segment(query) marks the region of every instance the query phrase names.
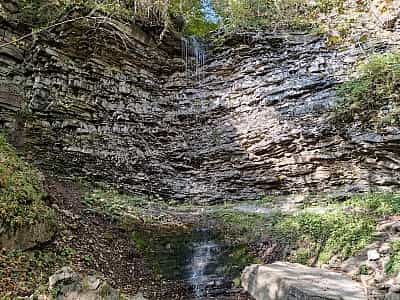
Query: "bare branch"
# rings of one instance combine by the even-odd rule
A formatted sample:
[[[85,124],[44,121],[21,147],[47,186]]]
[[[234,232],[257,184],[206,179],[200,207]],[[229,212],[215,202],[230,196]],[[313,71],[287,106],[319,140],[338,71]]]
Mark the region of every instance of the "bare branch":
[[[0,45],[0,48],[6,47],[6,46],[14,44],[25,39],[34,35],[59,26],[66,24],[71,23],[84,19],[91,18],[91,17],[96,10],[94,9],[86,16],[79,17],[71,19],[66,20],[61,22],[56,23],[41,29],[37,31],[34,31],[19,38],[13,41],[5,43]]]

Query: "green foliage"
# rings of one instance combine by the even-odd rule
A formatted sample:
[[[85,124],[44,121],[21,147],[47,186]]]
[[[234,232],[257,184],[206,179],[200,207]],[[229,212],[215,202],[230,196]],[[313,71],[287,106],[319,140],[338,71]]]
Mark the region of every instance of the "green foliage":
[[[143,207],[147,204],[144,198],[130,195],[121,192],[113,188],[100,183],[97,183],[95,188],[86,194],[83,200],[84,204],[100,213],[106,216],[113,218],[119,216],[121,211],[131,208],[133,209]]]
[[[334,10],[339,11],[343,11],[344,0],[318,0],[313,3],[307,1],[289,0],[238,0],[234,1],[230,0],[219,0],[214,2],[216,9],[223,19],[224,26],[228,28],[243,27],[249,28],[261,26],[265,27],[299,29],[299,30],[316,28],[320,25],[317,21],[318,14],[326,14]]]
[[[333,256],[344,259],[354,255],[368,244],[372,239],[378,220],[384,217],[400,213],[400,193],[366,193],[355,195],[346,201],[329,203],[321,207],[306,208],[295,214],[286,215],[282,214],[269,215],[254,213],[245,213],[228,208],[216,210],[213,215],[223,226],[223,231],[237,239],[247,239],[251,241],[256,241],[263,237],[267,237],[284,245],[290,250],[287,258],[291,261],[306,264],[325,263]]]
[[[323,263],[327,261],[334,255],[344,259],[355,254],[370,242],[378,220],[384,217],[400,213],[400,194],[396,193],[367,193],[355,195],[345,202],[339,203],[334,203],[322,208],[322,212],[309,212],[306,210],[296,215],[288,216],[279,216],[275,218],[271,230],[272,234],[277,238],[292,241],[294,250],[291,254],[291,259],[300,263],[305,263],[317,261]]]
[[[54,23],[62,17],[70,12],[79,8],[83,16],[93,11],[118,19],[126,21],[136,21],[140,23],[163,26],[169,22],[171,17],[179,15],[185,19],[185,33],[190,35],[203,36],[210,31],[216,28],[217,24],[206,20],[202,9],[201,0],[176,0],[172,1],[154,0],[149,1],[145,0],[136,1],[130,0],[125,1],[107,0],[61,0],[57,1],[37,0],[22,0],[19,20],[30,25],[34,28],[40,28]]]
[[[165,21],[163,11],[166,11],[166,1],[158,0],[148,1],[144,0],[138,1],[129,0],[125,1],[107,0],[49,0],[21,0],[21,10],[19,20],[35,28],[52,24],[74,10],[79,9],[83,15],[94,11],[117,19],[121,19],[126,21],[144,19],[150,22],[156,22],[161,24]]]
[[[386,192],[388,193],[370,193],[355,195],[350,199],[346,201],[343,205],[354,208],[362,213],[364,213],[380,218],[400,213],[400,194],[396,193]]]
[[[400,269],[400,241],[393,241],[391,247],[392,245],[392,249],[389,262],[385,265],[385,272],[389,274],[394,274],[399,273]]]
[[[248,245],[238,245],[232,247],[228,250],[226,255],[222,255],[220,265],[223,266],[225,275],[234,278],[234,279],[239,278],[241,273],[246,266],[259,262],[255,258],[250,252]]]
[[[359,270],[359,274],[362,275],[368,275],[369,271],[369,269],[367,265],[366,264],[362,264],[361,266],[360,264]]]
[[[4,226],[12,228],[34,223],[38,221],[50,220],[54,220],[54,212],[44,204],[44,199],[45,195],[38,172],[23,162],[17,155],[14,149],[7,144],[4,137],[0,136],[0,223]]]
[[[33,249],[35,250],[21,251],[17,250],[6,253],[0,253],[0,287],[15,286],[20,286],[19,290],[23,289],[27,292],[32,293],[41,285],[48,285],[48,277],[60,268],[68,263],[69,256],[61,255],[63,254],[45,249],[43,250]],[[13,293],[2,290],[0,293],[0,299],[10,297],[9,299],[16,299]]]
[[[169,13],[172,15],[181,15],[185,20],[184,34],[191,35],[202,37],[211,31],[217,28],[218,24],[207,20],[202,9],[202,0],[175,0],[170,2],[169,7]]]
[[[286,238],[293,243],[293,248],[301,250],[292,254],[294,260],[301,263],[311,260],[318,261],[323,263],[329,260],[333,255],[337,255],[343,259],[353,255],[367,245],[371,239],[376,223],[374,219],[363,214],[355,213],[349,213],[340,210],[336,211],[321,213],[313,213],[305,212],[290,216],[286,216],[275,219],[271,230],[273,234],[280,239]]]
[[[333,116],[336,123],[345,123],[357,121],[369,127],[379,127],[385,125],[398,125],[400,122],[400,52],[372,55],[368,60],[359,67],[358,75],[343,84],[337,92],[342,99],[335,108]]]
[[[181,15],[185,20],[184,32],[189,35],[204,36],[209,32],[218,28],[223,27],[228,30],[236,28],[252,28],[261,26],[272,29],[281,28],[300,30],[310,30],[319,31],[323,24],[318,21],[320,16],[328,14],[333,11],[340,12],[344,11],[344,0],[317,0],[313,2],[294,0],[220,0],[210,1],[212,7],[220,17],[220,21],[208,19],[204,0],[141,0],[137,1],[129,0],[124,1],[108,0],[60,0],[56,1],[34,0],[22,0],[22,7],[20,19],[34,27],[39,27],[53,23],[75,8],[79,8],[87,13],[93,10],[109,16],[127,21],[137,21],[141,23],[162,26],[166,24],[173,18]]]
[[[92,256],[90,255],[84,255],[83,258],[84,263],[88,265],[91,265],[92,264],[94,260]]]
[[[213,215],[216,219],[231,231],[232,231],[232,234],[240,236],[241,235],[245,235],[252,236],[256,237],[262,234],[263,229],[267,227],[268,219],[266,215],[257,213],[248,213],[232,210],[221,209],[214,212]]]

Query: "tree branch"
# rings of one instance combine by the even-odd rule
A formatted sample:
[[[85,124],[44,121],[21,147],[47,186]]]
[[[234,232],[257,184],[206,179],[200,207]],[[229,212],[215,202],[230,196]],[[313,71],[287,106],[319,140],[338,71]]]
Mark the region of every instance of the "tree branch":
[[[3,48],[9,45],[11,45],[23,40],[34,35],[45,31],[53,28],[59,26],[66,24],[71,23],[84,19],[91,18],[91,17],[94,13],[97,10],[93,9],[87,16],[79,17],[75,18],[66,20],[61,22],[56,23],[41,29],[37,31],[34,31],[19,38],[13,41],[5,43],[0,45],[0,48]]]

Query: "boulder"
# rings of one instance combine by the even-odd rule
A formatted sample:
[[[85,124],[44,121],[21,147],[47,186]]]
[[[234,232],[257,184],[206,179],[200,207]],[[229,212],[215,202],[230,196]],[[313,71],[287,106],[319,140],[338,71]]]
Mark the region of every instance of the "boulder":
[[[379,260],[380,256],[380,255],[376,249],[372,249],[374,250],[369,250],[367,254],[369,262],[370,261],[374,261]]]
[[[389,292],[385,297],[385,300],[400,300],[400,293]]]
[[[15,229],[11,229],[3,228],[2,231],[0,227],[0,249],[14,250],[12,249],[26,250],[34,247],[42,243],[48,242],[54,235],[56,231],[56,226],[54,226],[53,220],[44,220],[44,221],[33,223],[35,224],[28,224],[21,227]]]
[[[79,276],[75,273],[73,272],[71,268],[67,267],[63,267],[62,269],[58,271],[49,278],[49,290],[55,289],[54,288],[58,285],[67,282],[71,282],[75,281],[79,279]]]
[[[278,262],[268,265],[252,265],[246,268],[242,275],[242,286],[257,300],[310,300],[314,299],[323,300],[368,300],[364,290],[360,285],[341,274],[323,269],[308,267],[298,264]]]

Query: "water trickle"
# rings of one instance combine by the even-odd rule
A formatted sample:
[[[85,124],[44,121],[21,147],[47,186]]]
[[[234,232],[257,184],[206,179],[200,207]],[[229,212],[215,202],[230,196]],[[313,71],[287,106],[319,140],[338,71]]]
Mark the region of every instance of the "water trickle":
[[[186,38],[182,36],[181,42],[182,54],[182,58],[185,63],[185,74],[187,80],[191,79],[198,83],[202,83],[204,80],[204,73],[206,57],[206,48],[204,44],[197,37],[191,36]]]
[[[205,240],[194,246],[194,251],[189,267],[190,283],[193,288],[194,292],[196,298],[204,297],[207,293],[207,287],[213,278],[212,274],[210,274],[210,270],[213,266],[217,265],[217,255],[219,251],[219,246],[213,241],[209,241]]]
[[[226,241],[208,227],[211,224],[206,220],[198,225],[200,226],[189,231],[180,229],[174,230],[152,230],[147,228],[133,232],[132,237],[137,244],[152,250],[150,251],[145,251],[149,262],[153,262],[162,278],[166,280],[176,280],[180,282],[184,282],[190,290],[190,298],[185,299],[207,300],[216,299],[234,299],[231,295],[233,283],[232,279],[238,277],[244,266],[252,263],[246,259],[247,255],[243,250],[242,246],[237,246],[227,245]]]

